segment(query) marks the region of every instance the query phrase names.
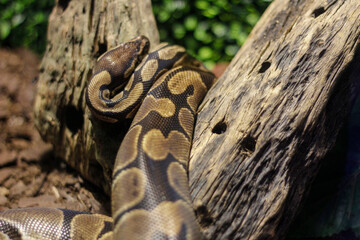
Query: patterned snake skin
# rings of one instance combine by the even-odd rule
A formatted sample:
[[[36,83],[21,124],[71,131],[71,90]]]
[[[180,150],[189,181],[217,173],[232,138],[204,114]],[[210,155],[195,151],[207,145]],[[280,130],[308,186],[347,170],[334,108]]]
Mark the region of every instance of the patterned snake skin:
[[[192,239],[196,240],[203,239],[195,217],[190,196],[187,175],[187,166],[196,112],[199,104],[215,80],[214,75],[204,68],[202,64],[187,54],[184,48],[164,43],[157,46],[155,50],[149,53],[149,40],[142,35],[132,40],[106,52],[99,58],[86,92],[87,104],[93,115],[100,119],[114,124],[127,118],[133,118],[131,126],[120,147],[114,165],[112,189],[112,218],[96,214],[90,214],[63,209],[35,208],[4,211],[0,213],[0,239],[124,239],[129,240],[160,239]]]

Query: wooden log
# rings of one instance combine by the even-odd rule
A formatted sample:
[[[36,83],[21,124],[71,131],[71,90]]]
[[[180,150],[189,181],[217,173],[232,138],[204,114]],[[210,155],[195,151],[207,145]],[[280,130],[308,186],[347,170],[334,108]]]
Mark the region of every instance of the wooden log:
[[[101,123],[91,120],[90,112],[85,106],[85,100],[84,95],[86,86],[91,76],[93,67],[96,60],[103,52],[121,43],[141,34],[148,36],[153,46],[159,43],[159,37],[151,6],[151,0],[80,0],[76,1],[62,0],[57,0],[49,19],[48,36],[48,44],[41,64],[37,95],[35,101],[35,124],[43,138],[54,145],[55,155],[64,159],[72,166],[80,171],[84,177],[100,185],[108,192],[111,179],[113,160],[126,128],[112,129],[107,125],[107,131],[98,131],[93,126]]]
[[[266,11],[226,71],[207,95],[197,118],[189,169],[191,189],[199,220],[208,239],[282,239],[306,194],[324,156],[332,147],[341,126],[359,89],[360,79],[360,2],[355,0],[343,1],[307,1],[275,0]]]
[[[199,114],[195,132],[189,172],[191,188],[199,220],[207,237],[211,239],[275,239],[283,237],[310,185],[322,158],[330,148],[358,90],[359,76],[359,58],[360,8],[356,0],[340,1],[303,1],[275,0],[254,29],[248,40],[234,59],[226,72],[209,93]],[[47,50],[42,62],[35,108],[36,125],[44,139],[54,144],[56,155],[65,159],[74,167],[81,170],[85,177],[101,185],[108,191],[113,159],[128,124],[117,128],[92,120],[84,100],[84,91],[91,74],[95,59],[108,49],[139,34],[148,35],[154,46],[159,40],[149,1],[83,0],[76,1],[58,0],[50,18]]]

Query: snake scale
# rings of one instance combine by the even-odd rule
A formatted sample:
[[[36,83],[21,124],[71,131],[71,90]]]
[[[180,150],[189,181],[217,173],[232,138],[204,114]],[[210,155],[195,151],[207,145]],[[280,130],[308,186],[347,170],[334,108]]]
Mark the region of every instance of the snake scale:
[[[122,143],[117,154],[114,167],[111,199],[112,207],[112,218],[97,214],[91,214],[62,209],[34,208],[8,210],[0,213],[0,239],[109,239],[142,240],[151,239],[155,240],[170,239],[199,240],[202,236],[192,206],[189,190],[187,174],[187,167],[196,112],[199,104],[215,80],[215,76],[199,62],[186,53],[183,47],[162,43],[149,53],[150,43],[146,37],[139,36],[104,53],[98,60],[86,92],[86,102],[93,115],[102,120],[113,123],[129,118],[133,118],[131,126]]]

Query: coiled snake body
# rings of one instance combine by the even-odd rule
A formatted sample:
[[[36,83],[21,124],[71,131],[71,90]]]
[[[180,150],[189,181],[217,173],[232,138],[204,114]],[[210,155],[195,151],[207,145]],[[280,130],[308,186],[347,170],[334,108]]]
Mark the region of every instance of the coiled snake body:
[[[215,80],[214,75],[203,67],[201,63],[189,56],[182,47],[165,44],[160,44],[155,50],[148,54],[149,42],[146,37],[140,36],[105,53],[99,58],[86,92],[86,100],[89,108],[97,118],[110,122],[116,122],[125,118],[131,118],[136,113],[129,130],[120,147],[114,164],[112,191],[112,218],[100,215],[82,213],[69,210],[43,208],[10,210],[0,213],[0,239],[140,239],[202,239],[200,229],[195,218],[190,197],[186,169],[191,143],[195,115],[199,104]]]

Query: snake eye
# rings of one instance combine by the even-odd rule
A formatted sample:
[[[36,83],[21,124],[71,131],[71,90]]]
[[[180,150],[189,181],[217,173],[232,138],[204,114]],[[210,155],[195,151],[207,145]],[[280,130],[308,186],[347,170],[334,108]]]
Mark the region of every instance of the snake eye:
[[[150,42],[147,37],[143,36],[139,36],[139,38],[138,42],[136,56],[137,54],[137,63],[135,64],[139,64],[142,61],[149,51],[150,47]]]
[[[143,48],[143,52],[149,53],[148,52],[150,48],[150,42],[148,41],[146,41],[144,47]]]
[[[148,38],[144,36],[140,36],[140,38],[138,46],[138,54],[143,56],[147,54],[149,50],[150,46],[150,42]]]

